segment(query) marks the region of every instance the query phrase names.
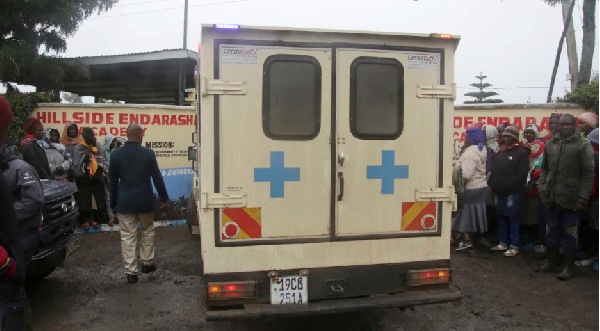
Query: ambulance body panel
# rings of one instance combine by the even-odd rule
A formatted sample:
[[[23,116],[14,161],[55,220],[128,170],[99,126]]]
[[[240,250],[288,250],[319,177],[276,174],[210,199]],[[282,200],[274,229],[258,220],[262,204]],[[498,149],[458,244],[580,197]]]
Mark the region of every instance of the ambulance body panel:
[[[248,27],[233,25],[203,25],[200,50],[199,79],[200,184],[196,192],[201,238],[204,277],[209,307],[256,303],[265,304],[254,316],[290,313],[279,309],[275,314],[266,304],[295,303],[294,312],[308,312],[316,302],[382,294],[398,295],[388,301],[343,305],[336,307],[393,305],[408,306],[460,299],[460,292],[454,291],[435,299],[427,295],[403,297],[402,293],[414,291],[415,284],[448,290],[451,276],[449,265],[450,220],[455,198],[451,180],[453,144],[454,54],[459,38],[447,35],[419,35]],[[207,315],[214,319],[247,316],[248,310],[225,313],[216,310]],[[295,289],[276,289],[281,282],[290,282]],[[277,294],[295,296],[278,303]]]

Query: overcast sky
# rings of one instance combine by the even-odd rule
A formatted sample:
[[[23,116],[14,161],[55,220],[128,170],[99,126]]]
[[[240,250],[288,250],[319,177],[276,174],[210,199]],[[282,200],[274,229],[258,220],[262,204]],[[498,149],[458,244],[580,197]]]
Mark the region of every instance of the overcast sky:
[[[459,94],[456,103],[471,99],[462,95],[472,89],[467,88],[481,70],[488,77],[487,81],[496,87],[501,99],[508,103],[545,102],[558,43],[562,30],[562,12],[560,6],[550,7],[541,0],[359,0],[250,0],[246,1],[226,0],[189,0],[188,49],[197,50],[202,23],[233,23],[253,25],[428,33],[434,32],[461,35],[461,40],[456,53],[455,76]],[[142,52],[183,47],[183,0],[122,0],[111,10],[84,21],[75,35],[68,39],[66,57],[107,55]],[[553,96],[564,96],[565,90],[570,90],[570,83],[565,79],[568,72],[566,45],[564,45]],[[573,15],[578,52],[581,53],[582,0],[578,0]],[[593,69],[598,71],[598,49],[594,53]],[[596,49],[598,44],[598,32],[596,32]]]

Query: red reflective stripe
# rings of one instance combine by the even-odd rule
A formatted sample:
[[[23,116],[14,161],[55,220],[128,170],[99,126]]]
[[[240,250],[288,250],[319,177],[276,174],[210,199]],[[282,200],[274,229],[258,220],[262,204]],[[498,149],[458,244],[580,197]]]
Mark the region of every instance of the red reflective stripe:
[[[236,222],[245,233],[251,238],[261,238],[261,226],[248,214],[241,208],[231,208],[227,209],[223,209],[223,213],[229,217],[232,221]]]

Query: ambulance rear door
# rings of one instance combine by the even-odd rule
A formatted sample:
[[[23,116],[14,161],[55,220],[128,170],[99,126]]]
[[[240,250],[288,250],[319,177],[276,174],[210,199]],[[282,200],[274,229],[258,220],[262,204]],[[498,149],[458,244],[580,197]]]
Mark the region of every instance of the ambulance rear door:
[[[337,169],[338,191],[337,216],[335,233],[338,240],[370,239],[436,235],[440,234],[441,205],[434,200],[419,201],[417,191],[439,191],[441,186],[443,119],[440,101],[436,98],[418,97],[424,87],[442,85],[443,59],[443,50],[388,47],[382,49],[344,48],[336,48]]]
[[[330,241],[331,199],[331,69],[331,49],[316,47],[294,47],[272,46],[264,42],[239,40],[216,42],[215,46],[218,53],[215,75],[216,82],[231,87],[238,84],[243,91],[220,96],[215,107],[219,122],[214,125],[219,129],[215,136],[218,153],[215,157],[216,181],[216,192],[232,195],[243,194],[245,208],[219,208],[214,216],[218,219],[216,246],[279,244],[316,240]]]

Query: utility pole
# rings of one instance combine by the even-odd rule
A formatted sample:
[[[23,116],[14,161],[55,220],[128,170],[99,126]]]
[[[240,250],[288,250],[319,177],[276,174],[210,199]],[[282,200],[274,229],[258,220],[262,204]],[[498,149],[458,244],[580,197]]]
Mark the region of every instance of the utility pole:
[[[556,56],[550,83],[550,87],[548,93],[546,102],[551,104],[552,99],[552,95],[556,77],[557,72],[560,60],[560,56],[561,54],[564,41],[565,40],[568,28],[568,24],[572,19],[573,9],[576,1],[572,1],[569,7],[569,9],[559,43]]]
[[[571,93],[577,88],[578,80],[578,67],[579,63],[576,45],[575,33],[573,25],[573,18],[572,16],[568,23],[568,28],[566,36],[567,44],[567,52],[568,56],[569,68],[571,87]],[[563,24],[567,24],[567,17],[570,8],[571,2],[576,0],[566,0],[562,2]]]
[[[188,20],[188,0],[185,0],[184,13],[184,24],[183,43],[183,48],[184,50],[187,49],[187,40]]]
[[[186,69],[185,62],[188,58],[181,59],[179,69],[179,100],[178,105],[183,106],[184,105],[186,84]],[[183,50],[187,52],[187,40],[188,18],[188,0],[185,0],[184,13],[184,17],[183,40]]]

